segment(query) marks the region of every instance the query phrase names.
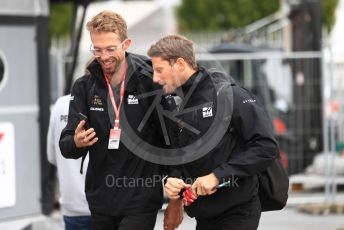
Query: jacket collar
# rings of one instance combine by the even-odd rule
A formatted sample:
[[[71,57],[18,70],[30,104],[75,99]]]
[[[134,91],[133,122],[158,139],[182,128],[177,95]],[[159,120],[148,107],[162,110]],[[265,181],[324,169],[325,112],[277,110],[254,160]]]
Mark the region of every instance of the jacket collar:
[[[148,58],[127,52],[125,54],[128,65],[128,67],[126,75],[126,84],[133,76],[136,80],[136,78],[143,78],[147,77],[152,78],[153,74],[153,70],[151,65],[151,61]],[[87,68],[93,77],[95,77],[98,82],[103,86],[106,87],[106,82],[103,76],[103,71],[99,62],[95,59]]]
[[[198,87],[196,86],[201,82],[205,75],[202,67],[198,67],[198,70],[193,74],[190,77],[183,85],[176,89],[177,94],[180,94],[181,90],[182,91],[184,95],[188,92],[193,85],[196,84],[194,87]]]

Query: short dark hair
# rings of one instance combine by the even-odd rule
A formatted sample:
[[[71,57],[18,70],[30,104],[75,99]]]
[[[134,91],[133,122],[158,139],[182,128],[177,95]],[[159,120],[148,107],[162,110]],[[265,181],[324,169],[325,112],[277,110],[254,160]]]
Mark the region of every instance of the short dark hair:
[[[183,58],[185,62],[189,64],[192,69],[197,69],[195,58],[194,43],[190,40],[180,35],[167,35],[159,40],[154,44],[150,48],[147,53],[149,57],[161,57],[162,59],[170,62],[175,61],[179,58]]]

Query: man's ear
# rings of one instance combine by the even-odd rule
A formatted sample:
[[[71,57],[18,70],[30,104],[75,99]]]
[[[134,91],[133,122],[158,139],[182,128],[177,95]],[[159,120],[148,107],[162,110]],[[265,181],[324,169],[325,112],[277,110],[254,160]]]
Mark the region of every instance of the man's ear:
[[[126,50],[130,47],[132,40],[129,38],[127,38],[123,45],[123,49]]]
[[[186,62],[185,62],[183,58],[178,58],[176,61],[177,67],[179,72],[183,72],[185,69]]]

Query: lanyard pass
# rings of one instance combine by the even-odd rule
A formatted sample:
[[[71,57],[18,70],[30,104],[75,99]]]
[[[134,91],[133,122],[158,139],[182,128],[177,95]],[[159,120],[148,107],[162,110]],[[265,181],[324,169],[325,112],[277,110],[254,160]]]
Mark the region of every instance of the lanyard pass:
[[[121,129],[119,127],[119,120],[116,119],[115,121],[115,125],[113,129],[110,129],[109,141],[108,145],[108,149],[119,149],[120,138],[121,134]]]
[[[119,149],[119,147],[121,131],[119,124],[120,114],[120,110],[124,95],[124,91],[126,74],[126,65],[124,66],[125,70],[120,90],[120,102],[117,108],[116,103],[114,99],[114,95],[109,81],[106,77],[104,77],[107,83],[110,98],[114,111],[116,117],[115,120],[114,124],[114,128],[110,130],[109,138],[108,149]]]

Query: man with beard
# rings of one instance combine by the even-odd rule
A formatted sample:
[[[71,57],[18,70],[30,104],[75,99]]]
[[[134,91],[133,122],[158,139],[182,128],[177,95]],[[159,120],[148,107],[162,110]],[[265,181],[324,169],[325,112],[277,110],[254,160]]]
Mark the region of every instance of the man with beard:
[[[148,54],[152,59],[154,74],[153,81],[162,85],[165,92],[169,94],[174,93],[181,101],[173,112],[179,122],[175,124],[175,135],[171,135],[172,142],[175,148],[191,147],[184,154],[199,154],[202,149],[203,145],[214,146],[208,152],[188,163],[174,166],[174,171],[167,179],[165,186],[165,191],[170,199],[180,200],[181,191],[185,201],[185,209],[189,216],[197,218],[197,230],[252,230],[257,229],[261,213],[260,201],[258,195],[258,181],[257,174],[267,168],[278,155],[278,147],[273,132],[272,125],[262,105],[251,92],[236,85],[234,80],[217,70],[210,70],[196,65],[193,42],[181,36],[175,35],[169,35],[161,39],[150,47]],[[223,129],[219,126],[212,128],[221,119],[228,120],[228,129],[224,128],[224,134],[214,141],[207,130]],[[229,114],[220,114],[224,107],[231,108]],[[182,122],[192,127],[193,129],[183,126]]]
[[[95,59],[88,67],[89,73],[80,78],[74,83],[71,93],[68,122],[60,137],[60,148],[64,158],[77,158],[84,157],[89,150],[89,163],[86,176],[85,191],[92,218],[92,229],[126,230],[137,229],[149,230],[154,229],[157,213],[162,205],[162,184],[159,176],[163,174],[162,166],[148,162],[138,157],[123,144],[121,137],[127,134],[129,129],[135,130],[136,134],[149,143],[159,145],[160,139],[158,135],[160,128],[153,115],[139,133],[137,128],[145,115],[151,103],[152,98],[138,98],[138,95],[156,90],[157,85],[153,84],[151,61],[145,57],[126,52],[131,43],[131,39],[127,37],[127,28],[125,20],[119,14],[109,11],[102,11],[91,19],[87,24],[92,43],[90,49]],[[172,201],[169,205],[165,221],[167,229],[173,229],[180,224],[182,216],[182,209]],[[128,125],[123,124],[125,118]],[[170,211],[174,208],[174,213]]]

